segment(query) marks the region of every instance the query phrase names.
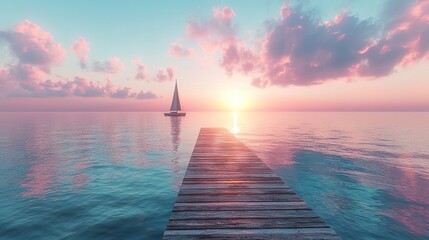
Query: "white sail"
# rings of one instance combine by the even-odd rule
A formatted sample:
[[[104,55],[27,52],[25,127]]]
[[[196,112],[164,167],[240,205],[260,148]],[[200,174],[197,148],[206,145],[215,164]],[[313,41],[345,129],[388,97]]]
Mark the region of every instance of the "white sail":
[[[179,98],[177,85],[177,81],[176,80],[175,86],[173,98],[172,103],[170,109],[170,111],[174,112],[181,111],[181,106]]]

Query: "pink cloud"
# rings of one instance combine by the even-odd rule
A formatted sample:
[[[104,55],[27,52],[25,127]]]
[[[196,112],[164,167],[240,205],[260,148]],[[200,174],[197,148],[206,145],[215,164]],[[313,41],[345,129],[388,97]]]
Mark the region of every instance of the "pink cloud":
[[[259,56],[260,68],[255,71],[253,84],[261,86],[274,85],[309,85],[320,84],[327,80],[350,76],[352,68],[361,61],[361,57],[357,52],[369,45],[372,38],[377,32],[376,26],[371,21],[362,21],[357,18],[346,13],[342,13],[338,15],[331,21],[323,23],[316,21],[307,13],[302,12],[299,8],[293,9],[288,6],[283,6],[281,13],[281,20],[273,25],[271,30],[269,30],[262,41],[262,52],[256,53]]]
[[[137,100],[138,99],[152,99],[157,98],[157,95],[156,95],[150,91],[145,91],[147,92],[141,91],[136,95]]]
[[[237,33],[236,28],[233,24],[233,20],[236,15],[235,11],[228,7],[221,8],[213,8],[213,13],[212,18],[189,22],[187,26],[188,37],[197,41],[200,47],[207,52],[213,52],[217,50],[221,50],[221,58],[219,62],[220,66],[225,69],[228,75],[232,75],[235,71],[242,72],[247,74],[256,69],[258,63],[258,59],[255,52],[254,54],[251,49],[246,48],[245,44],[236,35]]]
[[[136,67],[137,72],[134,78],[136,80],[145,80],[149,82],[152,81],[159,82],[163,82],[170,81],[174,79],[176,70],[175,69],[171,67],[163,68],[159,69],[156,74],[152,77],[148,77],[147,74],[147,69],[146,65],[139,60],[133,60],[132,62]],[[144,91],[140,97],[149,96],[153,93],[148,94],[150,95],[144,95]]]
[[[236,30],[232,23],[232,21],[236,14],[232,9],[228,7],[221,8],[213,8],[213,14],[211,18],[203,20],[196,20],[192,21],[187,24],[187,35],[192,39],[197,40],[201,48],[206,51],[211,52],[221,47],[228,42],[234,42],[235,38]]]
[[[25,81],[28,79],[21,79],[22,82],[26,83],[26,85],[22,85],[21,83],[16,84],[17,82],[16,80],[14,89],[7,89],[6,95],[10,97],[63,97],[70,96],[93,97],[101,97],[106,95],[106,87],[97,82],[90,81],[84,78],[76,77],[72,80],[66,80],[64,79],[57,81],[39,79],[35,82]]]
[[[229,22],[234,18],[236,14],[235,13],[232,9],[228,7],[225,7],[221,9],[219,8],[214,8],[213,11],[213,17],[218,20],[221,21]]]
[[[118,89],[112,93],[111,94],[112,97],[115,98],[127,98],[131,96],[135,97],[134,96],[137,94],[133,92],[131,88],[127,87],[123,87]]]
[[[137,72],[134,78],[136,80],[144,80],[146,79],[147,67],[139,60],[133,60],[132,62],[137,68]]]
[[[67,54],[60,44],[54,42],[54,39],[50,32],[45,31],[39,26],[25,19],[25,21],[19,24],[12,30],[6,31],[0,30],[0,39],[4,39],[9,43],[11,52],[18,60],[20,64],[29,64],[36,65],[48,73],[51,66],[60,64],[62,60]]]
[[[15,64],[10,64],[0,70],[0,95],[8,97],[65,97],[69,96],[92,97],[107,97],[136,98],[143,99],[154,98],[157,96],[150,92],[136,92],[129,88],[124,88],[116,87],[109,81],[102,83],[90,80],[80,77],[76,77],[71,80],[62,78],[56,81],[52,80],[49,74],[52,67],[61,63],[66,54],[59,43],[54,42],[53,36],[37,25],[28,21],[24,22],[16,26],[14,30],[6,31],[0,31],[0,38],[6,40],[9,44],[9,49],[13,56],[19,61]],[[95,63],[96,70],[112,73],[119,72],[124,67],[121,61],[117,58],[112,58],[110,61]],[[82,37],[73,47],[81,61],[86,61],[89,48]]]
[[[189,22],[187,26],[188,37],[195,40],[203,50],[209,53],[212,53],[218,50],[221,52],[221,58],[219,61],[219,65],[224,68],[227,74],[231,75],[235,72],[240,72],[247,74],[257,69],[260,60],[258,56],[260,53],[246,47],[243,41],[237,37],[237,29],[233,23],[236,14],[234,10],[228,7],[224,7],[222,8],[213,8],[213,15],[209,19],[205,19]]]
[[[280,10],[280,15],[282,20],[289,18],[290,14],[291,16],[292,11],[290,7],[289,8],[288,3],[287,3],[283,5],[282,6]]]
[[[110,60],[102,61],[98,61],[94,62],[94,68],[93,66],[94,71],[99,72],[110,74],[115,74],[121,72],[124,68],[125,65],[124,65],[120,59],[116,57],[112,57]]]
[[[31,72],[35,69],[29,68],[28,71],[27,76],[21,76],[28,78],[9,80],[9,84],[7,89],[1,89],[7,91],[2,94],[11,97],[40,97],[44,98],[49,97],[66,97],[70,96],[87,97],[101,97],[124,98],[134,98],[143,99],[156,98],[157,96],[150,92],[146,92],[142,91],[138,93],[127,87],[115,87],[110,80],[109,80],[103,84],[97,81],[91,81],[85,78],[80,77],[76,77],[71,80],[63,79],[57,81],[37,79],[37,77],[43,77],[36,75],[39,73]],[[3,86],[7,86],[4,83]]]
[[[188,23],[186,29],[187,27],[187,33],[190,38],[196,39],[205,37],[209,35],[210,33],[208,28],[202,24],[200,24],[196,22],[191,22],[193,23]]]
[[[168,67],[164,69],[159,69],[157,73],[155,79],[154,77],[154,81],[161,82],[169,81],[173,80],[173,79],[175,75],[175,69],[170,67]]]
[[[127,98],[146,99],[153,99],[157,98],[157,95],[156,95],[150,91],[144,91],[136,92],[132,89],[128,87],[116,88],[111,85],[107,89],[107,93],[110,97],[115,98]]]
[[[358,74],[365,76],[382,76],[390,74],[398,65],[408,65],[428,57],[429,49],[429,17],[429,2],[422,0],[416,1],[404,2],[393,4],[395,11],[389,13],[390,15],[385,14],[388,19],[384,33],[376,43],[371,45],[362,53],[363,61],[357,66]]]
[[[236,41],[237,42],[232,42],[223,46],[222,53],[222,58],[220,61],[220,66],[225,69],[225,70],[228,75],[232,75],[236,71],[241,72],[247,74],[251,72],[257,68],[259,59],[258,57],[254,55],[253,50],[246,48],[242,42]]]
[[[82,37],[79,37],[77,41],[72,45],[72,49],[79,59],[80,61],[80,65],[82,68],[86,68],[86,66],[88,55],[90,51],[90,47],[88,42]]]
[[[100,61],[94,61],[92,71],[110,74],[116,74],[120,72],[124,69],[125,66],[123,62],[117,57],[113,57],[108,60]],[[82,37],[79,37],[72,46],[72,49],[80,61],[80,64],[81,68],[86,69],[87,65],[88,55],[90,51],[90,46],[88,42]]]
[[[44,30],[39,26],[27,20],[17,25],[13,30],[4,31],[0,29],[0,39],[6,40],[9,44],[9,49],[12,55],[18,60],[16,64],[7,65],[5,69],[0,69],[1,75],[0,83],[2,84],[2,92],[10,91],[14,93],[21,91],[38,91],[38,84],[47,78],[52,67],[61,63],[62,59],[66,56],[66,51],[62,49],[61,45],[55,42],[53,36],[48,32]]]
[[[232,23],[235,13],[227,8],[213,10],[213,17],[208,19],[190,22],[187,27],[188,36],[196,41],[204,49],[221,50],[221,57],[218,64],[229,74],[241,73],[252,78],[252,85],[259,87],[265,87],[273,85],[285,86],[290,85],[310,85],[321,84],[332,79],[346,79],[352,77],[379,77],[391,74],[397,66],[406,65],[429,57],[429,2],[424,0],[416,1],[398,1],[387,5],[380,21],[362,20],[347,12],[340,13],[330,21],[323,22],[315,18],[299,6],[291,7],[288,2],[281,7],[279,19],[270,21],[262,38],[256,40],[253,46],[249,47],[237,35]]]
[[[175,43],[170,46],[169,54],[170,56],[179,57],[186,57],[191,56],[194,54],[194,50],[191,48],[186,48],[176,43]]]

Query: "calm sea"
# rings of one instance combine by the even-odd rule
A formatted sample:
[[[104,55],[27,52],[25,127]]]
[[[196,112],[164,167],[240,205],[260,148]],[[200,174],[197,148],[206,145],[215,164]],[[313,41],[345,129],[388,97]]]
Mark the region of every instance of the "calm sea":
[[[226,127],[251,148],[326,221],[345,239],[429,239],[429,113],[190,113],[185,118],[167,118],[160,113],[0,113],[0,239],[160,239],[165,228],[199,131],[200,127]]]

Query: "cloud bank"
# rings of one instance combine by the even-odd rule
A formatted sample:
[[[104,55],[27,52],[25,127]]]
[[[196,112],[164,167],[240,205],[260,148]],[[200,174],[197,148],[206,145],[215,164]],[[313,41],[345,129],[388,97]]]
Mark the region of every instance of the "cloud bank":
[[[6,41],[9,45],[10,52],[17,60],[17,64],[8,64],[5,69],[0,69],[0,94],[4,96],[13,97],[64,97],[68,96],[91,97],[134,98],[143,99],[156,98],[156,95],[149,91],[134,92],[132,89],[115,87],[109,80],[103,84],[99,82],[93,81],[80,77],[75,77],[71,80],[61,78],[57,82],[50,79],[51,68],[60,64],[65,57],[66,53],[62,46],[54,41],[52,34],[44,30],[39,26],[27,20],[17,25],[13,30],[0,30],[0,38]],[[119,72],[123,68],[123,64],[118,58],[112,58],[111,60],[97,63],[95,67],[100,71],[111,73]],[[82,64],[86,64],[87,58],[89,51],[89,44],[82,38],[80,38],[73,44],[72,49],[78,57]]]
[[[219,66],[225,70],[228,75],[239,73],[252,77],[252,85],[258,87],[299,85],[303,86],[321,84],[332,79],[347,79],[351,77],[377,77],[386,76],[392,73],[396,67],[407,65],[428,57],[429,47],[429,1],[425,0],[409,1],[396,1],[388,1],[380,21],[362,20],[348,12],[341,12],[329,21],[322,21],[314,18],[310,12],[306,12],[301,6],[292,7],[287,3],[281,7],[279,17],[268,22],[267,26],[264,31],[263,37],[256,39],[255,44],[248,46],[237,36],[237,29],[233,23],[235,12],[227,7],[221,8],[214,8],[212,17],[208,19],[190,21],[187,26],[187,36],[196,41],[204,51],[211,51],[220,50]]]

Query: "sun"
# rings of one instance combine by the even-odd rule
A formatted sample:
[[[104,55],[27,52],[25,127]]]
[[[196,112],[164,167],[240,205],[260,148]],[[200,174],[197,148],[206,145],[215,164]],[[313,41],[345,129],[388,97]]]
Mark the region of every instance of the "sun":
[[[235,95],[231,95],[230,102],[230,106],[234,111],[241,110],[245,107],[245,102],[244,98],[241,95],[237,94],[233,94]]]
[[[249,103],[247,100],[249,99],[246,92],[237,90],[235,91],[231,90],[227,90],[227,91],[222,92],[222,96],[218,97],[220,98],[218,99],[222,101],[222,109],[226,110],[227,111],[234,111],[232,112],[240,111],[244,111],[248,109],[249,107]]]

